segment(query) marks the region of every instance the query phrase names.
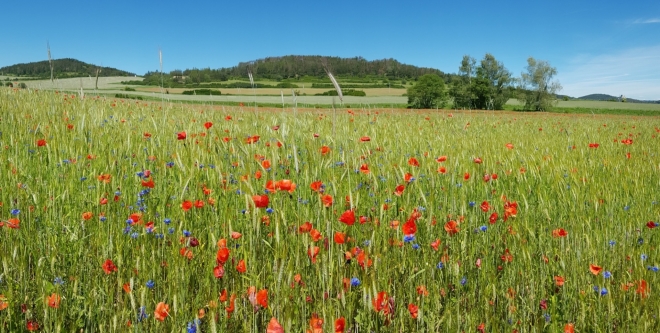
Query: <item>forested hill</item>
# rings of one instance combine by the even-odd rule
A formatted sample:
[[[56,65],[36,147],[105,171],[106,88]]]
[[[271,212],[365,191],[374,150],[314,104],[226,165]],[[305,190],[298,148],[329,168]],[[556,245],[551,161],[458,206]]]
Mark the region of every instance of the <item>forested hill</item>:
[[[178,70],[171,71],[168,76],[174,80],[185,77],[187,83],[195,83],[225,81],[231,79],[247,79],[248,71],[252,73],[255,79],[284,80],[294,80],[302,78],[309,79],[317,78],[325,81],[326,77],[324,66],[330,70],[334,76],[346,78],[380,77],[381,79],[398,80],[414,79],[425,74],[434,73],[444,77],[449,77],[438,69],[418,67],[401,63],[393,59],[386,59],[369,61],[361,57],[348,58],[317,56],[305,56],[290,55],[279,57],[270,57],[248,62],[241,62],[236,66],[228,68],[210,69],[211,68]],[[157,72],[150,72],[145,75],[148,81],[149,76],[156,76]]]
[[[135,74],[109,67],[101,67],[83,62],[75,59],[65,58],[63,59],[57,59],[53,60],[53,74],[55,78],[60,78],[96,76],[96,71],[99,67],[101,70],[99,76],[107,77],[108,76],[134,76]],[[19,64],[0,68],[0,75],[13,76],[22,76],[42,78],[50,78],[51,73],[50,68],[49,61],[44,61]]]

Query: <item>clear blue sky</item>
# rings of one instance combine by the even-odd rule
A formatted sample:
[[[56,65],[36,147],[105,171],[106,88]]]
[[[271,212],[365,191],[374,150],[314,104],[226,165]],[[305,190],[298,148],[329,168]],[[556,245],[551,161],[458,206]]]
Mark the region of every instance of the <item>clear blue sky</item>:
[[[164,70],[231,67],[239,62],[280,55],[322,55],[348,57],[361,56],[369,60],[391,58],[413,65],[437,68],[443,71],[455,73],[463,55],[467,54],[479,59],[490,52],[517,76],[524,70],[528,56],[549,61],[559,72],[557,78],[564,87],[562,93],[577,97],[591,93],[604,93],[642,99],[660,100],[660,0],[643,0],[626,3],[608,0],[594,1],[399,1],[236,1],[139,1],[47,1],[4,1],[0,7],[3,19],[0,58],[0,67],[20,63],[47,60],[46,43],[50,43],[53,58],[74,58],[90,63],[117,68],[141,74],[159,68],[158,50],[162,49]]]

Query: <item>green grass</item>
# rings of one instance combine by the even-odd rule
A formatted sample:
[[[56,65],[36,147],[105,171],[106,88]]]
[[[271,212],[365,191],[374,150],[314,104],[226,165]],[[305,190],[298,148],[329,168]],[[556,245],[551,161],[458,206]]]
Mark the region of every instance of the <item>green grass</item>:
[[[573,323],[577,332],[656,332],[660,327],[658,317],[660,276],[654,270],[660,260],[658,229],[646,226],[660,217],[659,123],[655,118],[591,117],[522,113],[426,111],[392,112],[386,109],[323,110],[319,112],[255,112],[252,108],[195,106],[154,102],[118,101],[0,88],[0,154],[4,170],[0,179],[0,261],[0,331],[24,331],[28,322],[36,322],[46,332],[98,331],[181,332],[204,310],[199,326],[205,332],[262,332],[274,316],[288,333],[308,330],[313,313],[324,320],[324,331],[333,332],[335,318],[346,318],[346,332],[475,332],[482,322],[487,332],[562,332],[566,324]],[[287,179],[298,185],[294,191],[269,193],[269,210],[254,207],[252,196],[265,193],[266,182]],[[225,239],[230,252],[222,279],[214,278],[219,239]],[[246,293],[249,287],[268,290],[268,307],[255,309]],[[383,290],[392,297],[392,315],[376,312],[371,301]],[[327,209],[309,184],[320,180],[335,203]],[[417,209],[415,240],[405,243],[403,227]],[[349,226],[337,220],[350,207],[365,220]],[[236,296],[235,311],[227,318],[227,303],[218,299],[223,289]],[[170,305],[169,316],[161,323],[153,313],[159,301]],[[321,234],[319,241],[298,230],[307,221]],[[147,188],[138,174],[149,169],[155,187]],[[50,308],[45,300],[53,293],[62,297],[59,308]],[[517,203],[517,214],[504,220],[506,202]],[[356,255],[363,250],[374,264],[362,268]],[[461,231],[451,236],[443,226],[456,220]],[[635,292],[642,280],[649,284],[649,298]],[[183,211],[182,202],[199,200],[204,206]],[[590,264],[599,265],[612,276],[590,274]],[[344,244],[334,243],[335,232],[345,232],[350,240]],[[102,263],[110,258],[118,269],[104,274]],[[306,252],[315,245],[320,249],[314,264]],[[141,223],[126,224],[131,214],[141,212]],[[553,229],[566,229],[567,237],[553,238]],[[21,220],[17,230],[6,226],[12,217]],[[419,307],[417,320],[408,311],[409,303]],[[246,262],[245,274],[235,268],[240,259]],[[563,287],[555,286],[554,276],[566,278]],[[343,285],[353,277],[360,282],[351,288]],[[244,139],[257,135],[260,141],[248,145]],[[401,196],[392,194],[398,185],[406,186]],[[497,180],[483,181],[485,175],[497,174]],[[232,231],[243,233],[241,239],[231,239]],[[331,148],[327,156],[320,153],[322,145]],[[494,224],[488,222],[492,212],[499,215]],[[177,134],[186,131],[187,139],[177,141]],[[407,172],[415,178],[408,184],[403,178]],[[345,261],[346,251],[353,251],[353,260]],[[262,158],[270,161],[272,168],[264,169]],[[490,206],[485,213],[480,207],[485,200]],[[138,320],[142,306],[148,317]],[[440,240],[437,252],[429,244]],[[358,171],[365,163],[371,173]],[[107,184],[97,178],[110,174]],[[121,286],[133,285],[129,294]],[[423,285],[429,295],[417,292]],[[509,251],[512,260],[501,259]],[[445,163],[435,160],[445,154]],[[303,283],[294,282],[299,273]]]

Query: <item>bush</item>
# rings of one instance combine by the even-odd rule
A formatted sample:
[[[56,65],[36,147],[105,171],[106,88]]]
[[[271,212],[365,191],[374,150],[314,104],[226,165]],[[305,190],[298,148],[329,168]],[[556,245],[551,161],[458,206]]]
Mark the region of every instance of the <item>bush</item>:
[[[347,90],[342,90],[343,97],[344,96],[366,96],[366,94],[364,91],[351,89],[345,89]],[[323,93],[320,93],[314,95],[316,96],[338,96],[338,94],[336,90],[330,90]]]
[[[142,100],[144,99],[140,96],[137,96],[125,94],[115,94],[115,98],[127,99],[131,99]]]
[[[133,88],[129,87],[126,87],[122,90],[127,91],[137,91]]]
[[[197,89],[193,90],[187,90],[182,92],[183,95],[221,95],[221,91],[217,90],[205,89]]]
[[[26,89],[28,88],[26,84],[23,82],[22,82],[18,84],[18,88],[22,89]]]
[[[13,88],[13,83],[11,82],[6,82],[5,86],[6,84],[6,86],[11,88],[12,86]]]

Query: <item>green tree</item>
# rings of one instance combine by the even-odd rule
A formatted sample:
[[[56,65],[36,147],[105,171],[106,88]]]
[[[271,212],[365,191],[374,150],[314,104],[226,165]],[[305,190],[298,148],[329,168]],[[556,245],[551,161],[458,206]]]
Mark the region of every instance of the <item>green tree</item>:
[[[550,66],[547,61],[537,60],[532,57],[528,58],[527,73],[523,72],[521,76],[520,98],[524,103],[524,109],[534,111],[549,111],[556,103],[556,95],[562,88],[558,81],[552,81],[553,77],[557,74],[556,68]]]
[[[472,90],[473,81],[476,73],[476,60],[468,55],[464,55],[457,76],[452,77],[451,85],[449,91],[449,95],[453,100],[454,108],[465,108],[472,109],[474,106],[474,101],[475,97]]]
[[[412,108],[423,109],[442,107],[446,100],[447,96],[445,90],[445,82],[436,74],[426,74],[419,77],[416,84],[407,90],[408,99],[408,103]]]
[[[483,60],[481,60],[480,65],[476,70],[476,76],[475,83],[472,87],[473,92],[476,97],[475,107],[479,109],[492,109],[501,110],[510,97],[510,87],[513,81],[511,74],[504,66],[502,62],[497,61],[494,56],[490,54],[486,54]]]

